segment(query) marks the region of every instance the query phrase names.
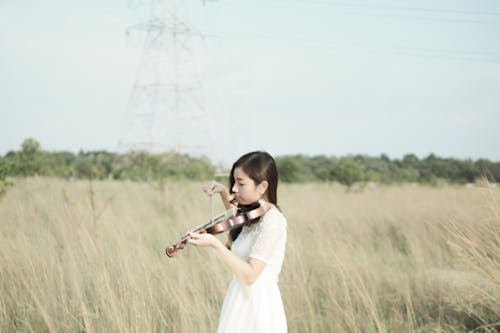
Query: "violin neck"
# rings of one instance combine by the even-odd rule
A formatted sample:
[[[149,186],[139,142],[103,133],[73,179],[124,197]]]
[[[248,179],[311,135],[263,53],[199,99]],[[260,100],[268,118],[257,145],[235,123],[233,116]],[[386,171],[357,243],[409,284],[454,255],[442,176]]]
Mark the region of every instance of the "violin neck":
[[[206,224],[216,224],[221,222],[227,219],[235,216],[235,212],[233,209],[229,209],[224,212],[213,218],[214,219],[210,221]]]
[[[193,229],[183,237],[183,239],[187,238],[189,235],[189,233],[195,233],[201,231],[201,230],[210,228],[210,227],[230,218],[235,216],[235,211],[234,213],[233,209],[229,209],[224,212],[214,217],[213,220],[209,220],[208,222]]]

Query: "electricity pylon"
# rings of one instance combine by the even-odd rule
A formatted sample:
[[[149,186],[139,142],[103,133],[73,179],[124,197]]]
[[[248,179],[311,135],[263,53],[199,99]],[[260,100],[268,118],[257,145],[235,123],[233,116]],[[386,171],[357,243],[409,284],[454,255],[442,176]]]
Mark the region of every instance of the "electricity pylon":
[[[197,38],[201,41],[202,35],[188,22],[186,2],[174,0],[157,0],[151,2],[151,17],[147,22],[138,24],[128,29],[143,31],[146,35],[141,58],[130,95],[127,115],[125,121],[125,129],[119,144],[120,149],[129,150],[144,150],[154,153],[171,151],[193,155],[203,155],[210,156],[214,147],[212,128],[212,122],[207,111],[200,71],[194,47]]]

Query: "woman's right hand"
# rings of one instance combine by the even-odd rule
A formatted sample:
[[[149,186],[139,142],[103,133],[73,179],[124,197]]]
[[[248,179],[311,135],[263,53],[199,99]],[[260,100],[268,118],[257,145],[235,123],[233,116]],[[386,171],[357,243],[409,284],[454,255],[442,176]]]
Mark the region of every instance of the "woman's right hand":
[[[228,192],[225,186],[222,184],[214,180],[212,180],[205,183],[202,188],[205,193],[210,196],[217,193],[221,193],[223,194],[226,192]]]
[[[206,183],[202,186],[203,190],[207,195],[211,196],[215,194],[215,193],[219,193],[220,195],[225,208],[228,209],[233,208],[236,204],[232,201],[234,200],[234,196],[233,195],[229,193],[228,189],[222,184],[214,180],[211,180]]]

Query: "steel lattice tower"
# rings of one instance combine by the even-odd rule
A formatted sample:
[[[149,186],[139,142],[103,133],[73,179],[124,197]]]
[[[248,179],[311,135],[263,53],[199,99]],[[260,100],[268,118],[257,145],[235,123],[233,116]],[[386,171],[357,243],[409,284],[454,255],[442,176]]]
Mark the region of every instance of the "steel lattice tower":
[[[158,0],[151,3],[151,17],[149,21],[134,26],[129,29],[143,31],[146,36],[141,58],[130,95],[124,131],[119,144],[120,149],[129,150],[144,150],[154,153],[170,151],[189,154],[210,156],[214,145],[211,128],[211,120],[207,111],[196,53],[193,49],[197,38],[202,37],[187,20],[187,10],[185,2],[174,0]]]

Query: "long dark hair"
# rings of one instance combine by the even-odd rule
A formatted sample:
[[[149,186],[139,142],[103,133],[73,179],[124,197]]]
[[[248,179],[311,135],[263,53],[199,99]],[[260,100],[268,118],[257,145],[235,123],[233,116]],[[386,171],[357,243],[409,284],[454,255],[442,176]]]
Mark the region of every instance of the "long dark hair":
[[[233,165],[229,177],[229,187],[231,194],[234,185],[235,185],[234,173],[235,169],[239,167],[254,181],[255,185],[259,185],[262,181],[268,181],[268,187],[266,191],[267,200],[271,203],[277,206],[278,170],[274,158],[269,153],[261,151],[254,151],[241,156]],[[242,229],[241,227],[229,231],[228,248],[230,248],[232,243],[238,236]],[[250,208],[249,207],[241,206],[238,208],[242,210]],[[253,221],[250,223],[254,223],[257,221]],[[248,205],[251,207],[255,205]]]

